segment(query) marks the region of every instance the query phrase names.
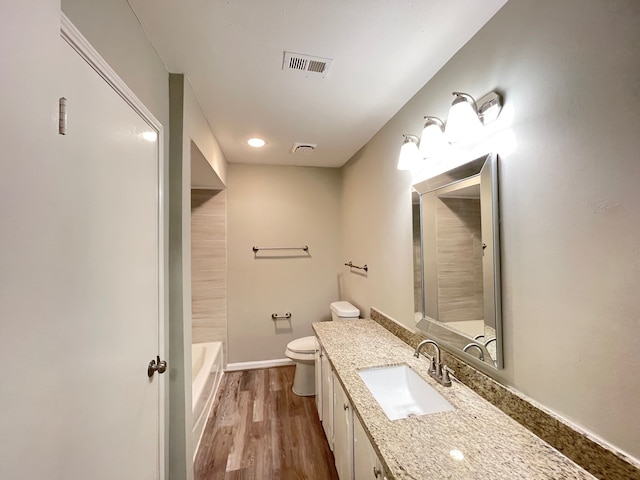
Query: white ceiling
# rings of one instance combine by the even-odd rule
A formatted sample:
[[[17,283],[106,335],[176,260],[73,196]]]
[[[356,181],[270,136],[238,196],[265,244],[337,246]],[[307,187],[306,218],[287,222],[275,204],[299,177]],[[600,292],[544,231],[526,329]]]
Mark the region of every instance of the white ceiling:
[[[347,161],[505,4],[506,0],[376,0],[128,0],[146,33],[170,72],[186,74],[227,160],[232,163],[249,163],[338,167]],[[326,78],[282,69],[284,51],[331,58],[333,62]],[[289,151],[295,141],[317,144],[315,151],[308,156],[294,155]],[[254,135],[263,138],[269,143],[260,150],[248,146],[245,141]]]

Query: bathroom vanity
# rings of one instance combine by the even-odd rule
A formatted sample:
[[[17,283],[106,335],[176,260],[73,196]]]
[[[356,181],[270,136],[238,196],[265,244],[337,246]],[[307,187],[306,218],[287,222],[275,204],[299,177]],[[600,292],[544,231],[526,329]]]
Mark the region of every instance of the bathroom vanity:
[[[322,423],[332,425],[325,429],[336,460],[336,466],[341,480],[386,479],[454,479],[458,480],[484,478],[555,479],[561,478],[594,479],[592,475],[540,439],[454,378],[451,387],[444,387],[428,376],[428,360],[414,357],[412,348],[371,319],[347,322],[314,322],[313,327],[322,349]],[[434,413],[390,420],[360,376],[359,371],[389,365],[406,365],[454,408]],[[326,378],[330,378],[332,388],[327,388]],[[331,403],[333,412],[327,411],[327,402]]]

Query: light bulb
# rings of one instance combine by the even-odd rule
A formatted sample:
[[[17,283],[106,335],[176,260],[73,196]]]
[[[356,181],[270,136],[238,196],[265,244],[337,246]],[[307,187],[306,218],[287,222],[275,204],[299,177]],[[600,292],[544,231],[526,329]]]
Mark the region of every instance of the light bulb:
[[[471,97],[466,94],[454,92],[455,98],[450,109],[445,130],[445,135],[448,142],[453,143],[464,140],[469,140],[475,138],[482,130],[482,124],[479,118],[476,110],[475,103]]]
[[[404,135],[405,139],[401,147],[397,168],[399,170],[409,170],[417,166],[420,160],[420,154],[418,148],[418,138],[414,135]]]
[[[425,117],[426,121],[420,140],[420,154],[422,158],[434,157],[444,152],[444,151],[448,145],[444,136],[442,128],[443,124],[442,121],[435,117]]]

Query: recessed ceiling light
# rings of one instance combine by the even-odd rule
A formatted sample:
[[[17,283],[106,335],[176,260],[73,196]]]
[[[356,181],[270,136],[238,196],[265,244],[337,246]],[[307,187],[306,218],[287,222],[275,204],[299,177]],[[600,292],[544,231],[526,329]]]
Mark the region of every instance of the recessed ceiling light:
[[[246,142],[251,146],[257,148],[263,147],[266,143],[265,140],[264,140],[260,138],[251,138]]]

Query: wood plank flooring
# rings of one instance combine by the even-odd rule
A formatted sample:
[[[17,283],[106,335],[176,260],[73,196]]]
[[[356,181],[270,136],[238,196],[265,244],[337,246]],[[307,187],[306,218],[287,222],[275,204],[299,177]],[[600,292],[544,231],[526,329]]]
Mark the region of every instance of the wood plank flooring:
[[[294,366],[225,373],[215,406],[206,425],[198,454],[194,464],[196,480],[229,480],[233,479],[280,480],[329,480],[338,479],[334,464],[334,457],[330,450],[317,414],[314,397],[299,397],[291,391],[295,370]]]

